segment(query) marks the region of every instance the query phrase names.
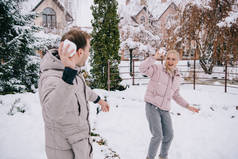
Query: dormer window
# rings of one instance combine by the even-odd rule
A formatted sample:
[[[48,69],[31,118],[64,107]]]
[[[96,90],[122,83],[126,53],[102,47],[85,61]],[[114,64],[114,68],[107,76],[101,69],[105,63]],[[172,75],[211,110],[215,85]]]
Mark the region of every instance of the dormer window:
[[[51,28],[52,29],[56,28],[56,23],[57,25],[56,20],[56,12],[51,8],[45,8],[42,13],[43,19],[43,27]]]

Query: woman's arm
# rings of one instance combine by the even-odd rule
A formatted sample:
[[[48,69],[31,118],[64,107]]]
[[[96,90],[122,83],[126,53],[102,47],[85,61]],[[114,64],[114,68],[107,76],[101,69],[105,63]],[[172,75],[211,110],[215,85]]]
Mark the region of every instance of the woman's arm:
[[[159,50],[157,50],[154,56],[152,56],[148,58],[144,61],[141,64],[139,68],[139,69],[141,73],[146,75],[151,78],[157,70],[158,69],[158,65],[154,64],[156,61],[160,56]]]
[[[146,75],[151,78],[156,70],[157,68],[156,64],[153,64],[156,62],[155,58],[151,56],[152,57],[147,58],[146,60],[141,63],[139,69],[141,73]]]
[[[200,110],[196,108],[189,105],[189,103],[181,96],[179,92],[179,87],[175,92],[173,96],[173,98],[178,105],[179,103],[179,105],[184,107],[193,112],[194,112],[198,113],[199,111]]]
[[[183,107],[188,108],[189,104],[180,94],[179,92],[179,88],[178,88],[173,95],[173,97],[172,97],[175,101],[176,103]]]

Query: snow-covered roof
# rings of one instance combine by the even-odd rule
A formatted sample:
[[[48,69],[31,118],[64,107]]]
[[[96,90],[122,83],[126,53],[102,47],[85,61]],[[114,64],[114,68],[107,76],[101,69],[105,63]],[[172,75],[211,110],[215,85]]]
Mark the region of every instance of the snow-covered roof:
[[[141,6],[140,4],[140,0],[135,0],[129,1],[131,2],[127,5],[125,5],[125,0],[118,0],[119,7],[118,8],[118,12],[120,15],[120,17],[130,17],[135,15],[140,11],[142,10],[144,6]]]
[[[157,0],[157,3],[156,0],[152,0],[152,1],[156,1],[153,3],[148,3],[148,9],[151,13],[156,19],[160,17],[161,17],[161,16],[168,8],[173,2],[174,1],[168,1],[164,3],[159,2],[159,4]]]
[[[27,1],[23,1],[21,5],[22,9],[23,12],[27,13],[32,11],[32,10],[36,5],[37,4],[42,0],[25,0]]]
[[[125,4],[125,0],[118,0],[119,4],[118,12],[120,17],[124,19],[122,20],[126,23],[132,23],[131,18],[136,16],[137,15],[145,8],[146,8],[153,18],[154,19],[159,19],[164,12],[168,9],[171,4],[173,4],[176,6],[181,3],[182,3],[182,0],[169,0],[166,2],[162,3],[161,1],[157,0],[148,0],[147,2],[147,6],[142,5],[140,4],[140,0],[136,0],[130,1],[131,2],[127,5]]]
[[[158,19],[168,8],[173,2],[176,6],[181,6],[182,8],[180,9],[183,9],[183,5],[184,7],[187,3],[191,3],[198,6],[203,7],[208,7],[210,0],[167,0],[167,2],[161,2],[161,0],[147,0],[147,6],[148,10],[154,17]],[[118,8],[118,12],[120,16],[121,17],[126,18],[124,17],[129,17],[134,16],[143,9],[144,6],[142,5],[141,7],[140,2],[140,0],[130,0],[129,4],[127,6],[126,4],[126,0],[118,0],[119,7]]]

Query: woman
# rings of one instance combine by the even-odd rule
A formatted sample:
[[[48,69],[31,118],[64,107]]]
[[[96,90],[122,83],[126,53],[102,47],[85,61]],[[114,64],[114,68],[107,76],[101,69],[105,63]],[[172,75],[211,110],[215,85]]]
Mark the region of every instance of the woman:
[[[172,123],[170,115],[170,105],[172,97],[175,101],[175,102],[193,112],[199,112],[199,109],[195,108],[191,106],[180,96],[179,91],[179,87],[181,78],[176,66],[178,62],[179,58],[179,53],[175,50],[171,50],[167,52],[166,61],[164,66],[159,64],[158,65],[154,64],[156,60],[160,56],[158,50],[155,55],[148,58],[140,64],[140,69],[141,73],[147,75],[150,79],[145,96],[146,108],[146,116],[149,123],[149,127],[152,134],[152,137],[150,143],[148,152],[147,159],[154,159],[156,155],[160,143],[162,140],[162,143],[159,158],[162,159],[167,159],[168,153],[169,148],[173,137],[173,132]]]

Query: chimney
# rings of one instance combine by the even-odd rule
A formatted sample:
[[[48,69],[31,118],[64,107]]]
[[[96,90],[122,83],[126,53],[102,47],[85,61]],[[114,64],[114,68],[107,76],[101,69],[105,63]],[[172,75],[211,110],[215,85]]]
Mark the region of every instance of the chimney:
[[[126,0],[126,4],[127,6],[130,2],[130,0]]]
[[[166,3],[168,1],[166,0],[161,0],[161,3]]]

